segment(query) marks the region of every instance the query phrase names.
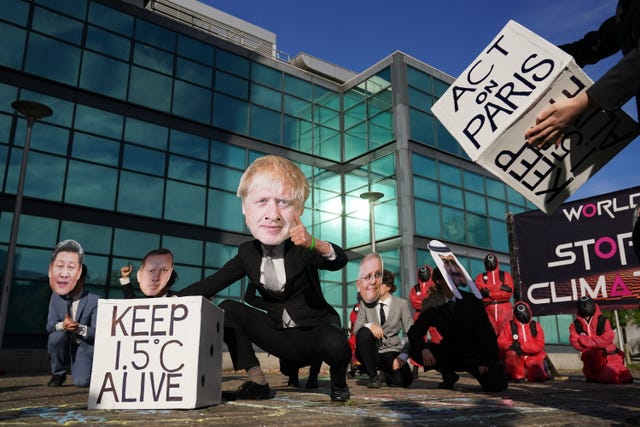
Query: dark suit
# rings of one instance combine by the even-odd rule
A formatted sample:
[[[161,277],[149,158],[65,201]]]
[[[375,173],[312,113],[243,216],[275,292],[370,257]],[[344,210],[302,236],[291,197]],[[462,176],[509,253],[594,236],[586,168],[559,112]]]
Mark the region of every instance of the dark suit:
[[[65,375],[67,363],[71,362],[71,371],[73,382],[78,387],[88,387],[90,382],[94,348],[94,342],[97,314],[98,296],[83,289],[74,320],[82,325],[87,325],[87,335],[84,337],[74,333],[56,329],[56,324],[64,320],[68,309],[68,303],[66,299],[54,293],[51,295],[46,328],[48,335],[48,348],[51,373],[55,375]]]
[[[413,379],[409,364],[405,363],[399,370],[393,370],[393,361],[401,353],[409,353],[409,341],[403,342],[400,336],[401,331],[407,332],[413,324],[412,310],[408,301],[391,295],[385,303],[389,305],[385,322],[382,326],[384,336],[381,340],[377,340],[365,324],[372,323],[380,325],[378,302],[369,305],[361,301],[353,332],[356,336],[356,357],[363,365],[369,376],[374,376],[378,367],[384,372],[387,383],[405,387],[409,386]]]
[[[284,266],[286,274],[286,281],[283,292],[270,291],[261,284],[257,286],[261,307],[266,313],[237,301],[225,300],[218,306],[225,311],[224,337],[235,369],[247,369],[260,365],[253,349],[254,344],[273,355],[302,366],[315,357],[319,357],[331,367],[331,378],[336,387],[346,386],[346,368],[352,355],[346,337],[340,326],[339,318],[334,308],[328,304],[323,295],[318,274],[319,269],[337,271],[346,265],[347,257],[340,247],[332,245],[337,257],[330,262],[318,252],[304,247],[293,245],[289,239],[284,244]],[[253,240],[239,245],[237,255],[229,261],[216,273],[178,292],[177,296],[198,295],[210,298],[233,283],[245,277],[257,285],[261,280],[262,246],[259,241]],[[284,328],[282,324],[284,307],[297,327]]]
[[[619,0],[616,15],[606,20],[597,31],[588,32],[581,40],[560,46],[565,51],[574,57],[578,65],[582,66],[595,63],[619,51],[624,55],[622,59],[588,89],[587,93],[595,102],[607,111],[611,111],[619,109],[631,98],[635,95],[638,112],[640,118],[640,3],[636,0]]]
[[[427,347],[433,354],[436,360],[435,369],[446,371],[465,371],[471,373],[478,381],[485,391],[500,391],[507,387],[507,377],[500,362],[496,335],[486,313],[482,300],[475,298],[473,294],[461,291],[462,299],[446,302],[440,294],[433,294],[423,301],[423,309],[408,333],[411,349],[410,355],[417,363],[423,363],[422,350]],[[440,343],[425,342],[424,337],[430,327],[434,327],[441,333],[443,337]],[[490,370],[485,374],[479,374],[478,366],[487,366]]]

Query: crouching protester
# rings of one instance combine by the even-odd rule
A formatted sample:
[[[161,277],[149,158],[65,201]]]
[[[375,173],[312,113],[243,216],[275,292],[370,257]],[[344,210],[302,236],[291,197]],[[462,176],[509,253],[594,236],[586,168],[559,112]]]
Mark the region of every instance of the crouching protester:
[[[633,379],[629,370],[624,364],[624,353],[614,345],[615,334],[611,327],[609,320],[603,315],[597,303],[588,296],[583,296],[578,301],[576,318],[569,328],[570,335],[569,339],[574,348],[581,352],[581,359],[583,363],[583,371],[587,382],[593,382],[613,384],[631,383]]]

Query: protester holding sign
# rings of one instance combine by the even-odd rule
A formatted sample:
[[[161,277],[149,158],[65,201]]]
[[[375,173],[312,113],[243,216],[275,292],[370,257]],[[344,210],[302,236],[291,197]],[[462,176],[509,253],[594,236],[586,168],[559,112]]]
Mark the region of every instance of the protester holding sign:
[[[241,199],[246,224],[255,239],[239,245],[238,254],[214,274],[178,292],[177,296],[198,295],[210,298],[244,277],[256,284],[266,312],[237,301],[225,300],[218,306],[225,311],[224,336],[235,370],[247,370],[248,380],[233,393],[223,393],[227,399],[265,399],[270,397],[270,390],[255,353],[254,344],[269,353],[301,366],[317,356],[330,366],[331,401],[344,402],[351,397],[346,381],[347,366],[350,359],[350,348],[345,334],[336,320],[336,311],[324,298],[320,283],[318,270],[338,271],[346,265],[347,257],[343,250],[335,244],[323,241],[310,234],[300,220],[309,191],[309,184],[299,167],[292,162],[279,156],[269,155],[256,159],[241,176],[237,194]]]
[[[569,327],[570,335],[569,339],[574,348],[581,352],[581,359],[583,363],[583,372],[588,382],[608,383],[612,384],[629,383],[633,381],[630,371],[624,364],[624,353],[614,344],[615,334],[611,327],[609,320],[601,313],[600,308],[592,298],[583,295],[578,301],[576,318]]]
[[[144,256],[141,266],[137,273],[137,279],[142,293],[147,297],[159,297],[172,296],[173,294],[170,289],[173,283],[179,278],[173,267],[174,257],[170,250],[163,248],[159,248],[150,251]],[[119,280],[125,298],[135,298],[136,296],[129,277],[132,271],[133,267],[129,265],[121,268],[121,276]]]
[[[70,364],[73,383],[79,387],[89,387],[90,383],[94,348],[98,299],[97,295],[90,293],[84,289],[84,281],[87,274],[87,268],[83,263],[84,251],[78,242],[71,240],[65,240],[58,243],[53,252],[48,273],[50,287],[53,292],[50,299],[46,329],[48,336],[48,348],[49,360],[52,377],[48,383],[48,387],[60,387],[65,382],[68,363]]]
[[[540,112],[536,119],[536,124],[525,133],[525,138],[532,144],[539,146],[552,143],[559,145],[564,138],[565,129],[593,103],[608,111],[618,110],[631,98],[635,95],[639,118],[640,116],[640,2],[632,0],[619,0],[616,10],[616,14],[605,21],[598,30],[587,33],[581,40],[558,47],[572,55],[579,66],[593,64],[621,50],[623,58],[589,88],[573,97],[560,99]]]

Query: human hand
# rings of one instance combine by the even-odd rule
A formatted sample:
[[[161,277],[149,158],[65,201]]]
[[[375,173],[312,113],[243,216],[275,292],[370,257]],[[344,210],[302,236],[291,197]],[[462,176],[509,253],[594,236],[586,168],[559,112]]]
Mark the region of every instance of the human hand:
[[[572,98],[565,98],[555,102],[544,109],[536,116],[536,125],[532,127],[525,132],[525,138],[529,144],[533,145],[539,148],[546,148],[551,144],[559,146],[564,139],[566,129],[576,118],[586,110],[589,104],[589,98],[585,91]]]
[[[431,368],[435,366],[436,362],[435,356],[433,354],[428,348],[426,348],[422,350],[423,367],[427,368]]]
[[[370,326],[370,330],[376,339],[380,340],[384,337],[384,333],[382,327],[379,325],[375,324],[371,324]]]
[[[130,275],[132,271],[132,265],[126,265],[128,266],[121,267],[120,271],[122,279],[123,278],[128,278]]]
[[[294,244],[299,246],[310,247],[312,242],[312,236],[308,232],[303,224],[301,223],[299,215],[295,215],[293,221],[289,230],[289,235],[291,239]]]
[[[403,359],[399,357],[395,357],[397,358],[394,358],[392,365],[393,370],[397,370],[399,369],[406,364],[406,361]]]
[[[79,325],[79,323],[75,321],[67,314],[64,319],[63,322],[63,330],[72,332],[77,330]]]

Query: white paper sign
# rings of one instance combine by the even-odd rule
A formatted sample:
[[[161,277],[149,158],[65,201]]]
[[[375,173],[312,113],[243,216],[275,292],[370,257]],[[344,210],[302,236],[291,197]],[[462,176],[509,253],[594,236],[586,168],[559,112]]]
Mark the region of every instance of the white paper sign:
[[[565,141],[558,147],[553,146],[539,149],[526,143],[524,136],[526,130],[535,124],[537,114],[546,106],[560,99],[574,96],[586,90],[593,83],[568,54],[515,22],[511,20],[503,29],[432,107],[432,112],[460,144],[471,159],[492,173],[547,213],[552,212],[633,139],[638,135],[638,124],[622,111],[610,114],[595,107],[584,113],[567,131]]]
[[[99,301],[94,355],[88,409],[191,409],[220,403],[221,385],[223,321],[223,311],[200,296],[175,298],[107,299]]]
[[[449,288],[457,299],[462,299],[459,288],[467,288],[477,299],[483,299],[473,280],[464,267],[460,264],[455,255],[445,244],[437,240],[431,240],[427,246],[436,265],[442,274]]]

